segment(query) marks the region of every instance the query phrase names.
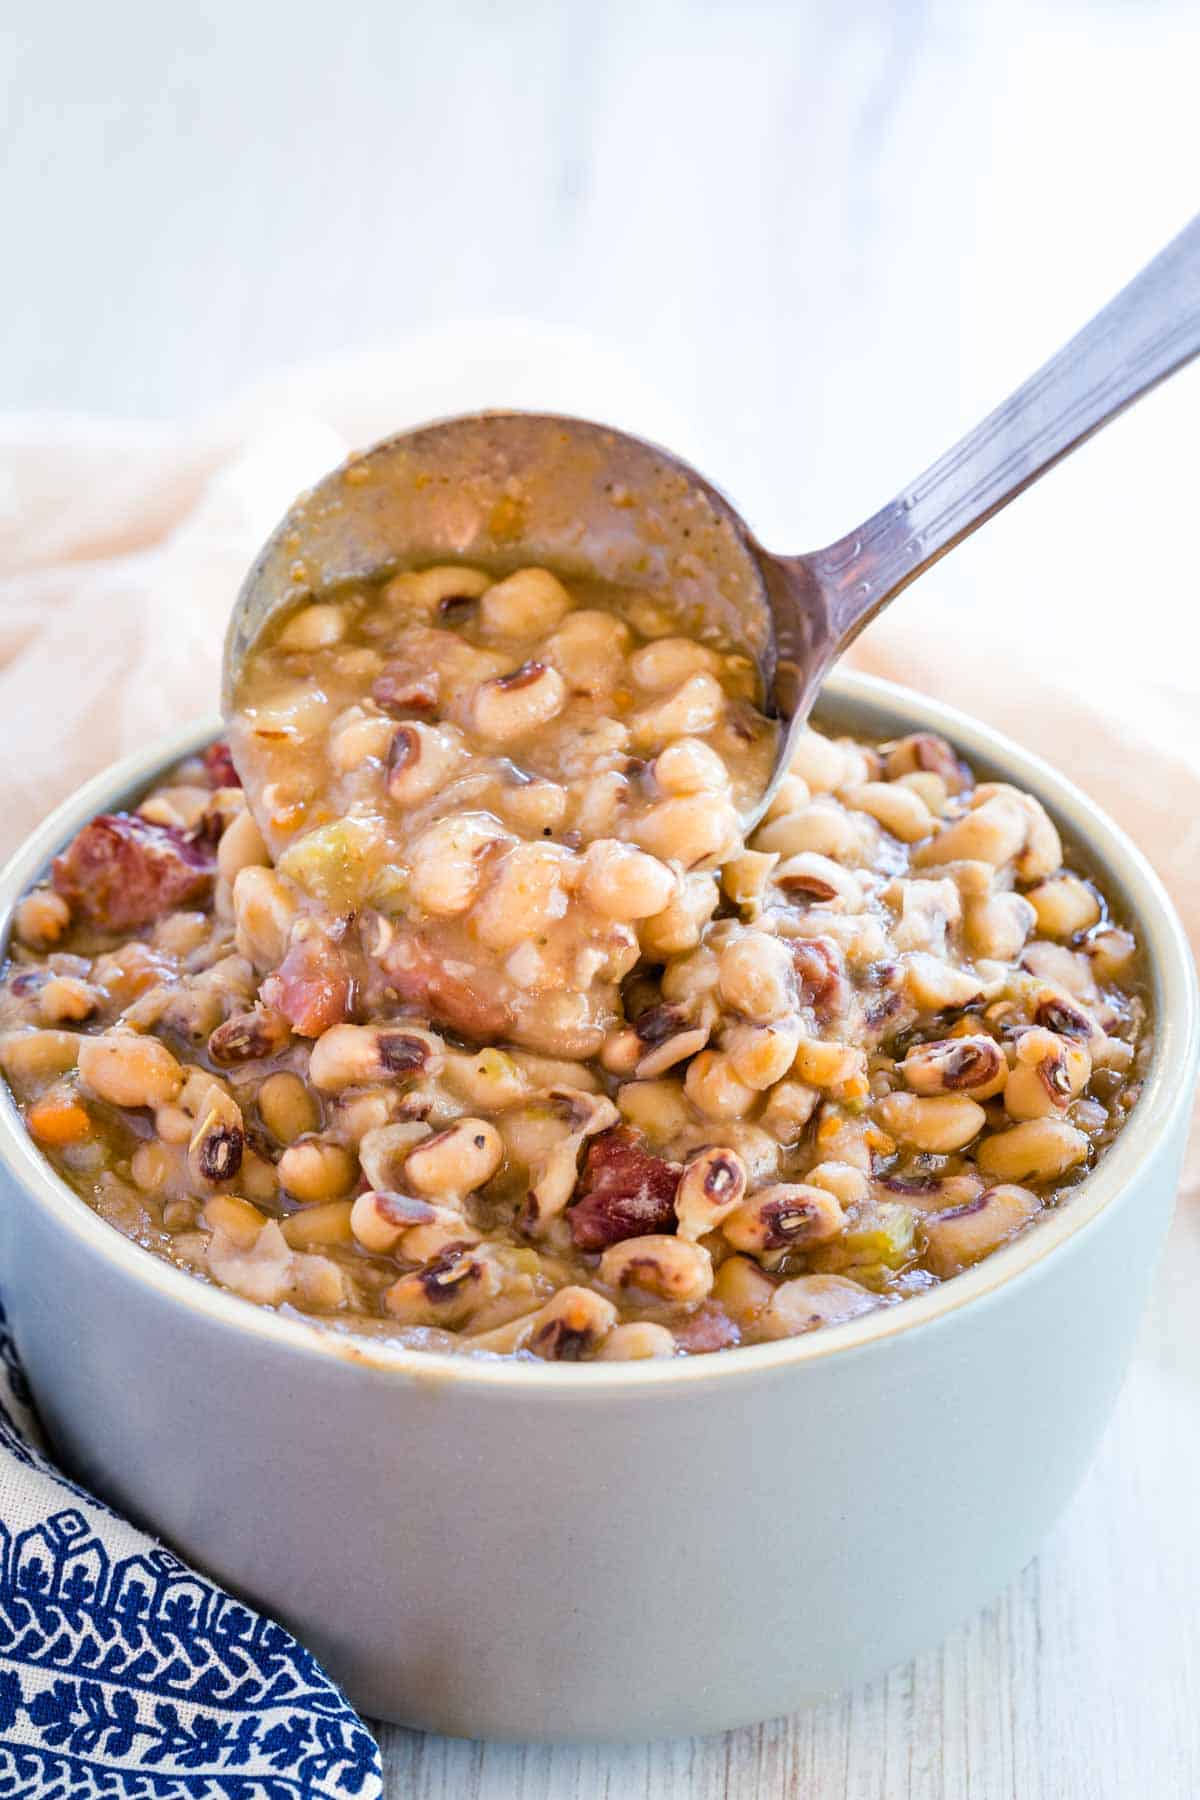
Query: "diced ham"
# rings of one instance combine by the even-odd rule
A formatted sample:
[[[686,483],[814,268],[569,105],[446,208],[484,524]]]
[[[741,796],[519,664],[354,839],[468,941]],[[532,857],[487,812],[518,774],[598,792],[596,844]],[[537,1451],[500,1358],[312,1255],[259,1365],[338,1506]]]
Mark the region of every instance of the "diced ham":
[[[86,825],[54,863],[52,877],[55,890],[68,901],[74,914],[106,930],[129,930],[150,923],[172,909],[208,898],[215,870],[212,846],[201,838],[129,813],[101,814]]]
[[[596,1251],[629,1238],[668,1231],[675,1227],[674,1198],[682,1173],[681,1165],[663,1160],[646,1150],[640,1135],[623,1125],[602,1133],[590,1143],[579,1186],[580,1197],[568,1213],[574,1243],[583,1250]]]
[[[314,1038],[350,1017],[353,984],[349,964],[343,952],[325,938],[314,936],[292,945],[278,969],[262,984],[262,998],[266,1005],[283,1014],[298,1035]]]
[[[512,1023],[508,1005],[487,993],[487,977],[443,960],[415,935],[397,931],[380,963],[387,985],[401,1002],[431,1021],[474,1041],[488,1042],[504,1036]]]
[[[203,753],[202,758],[207,778],[211,786],[215,789],[226,787],[238,787],[242,785],[233,761],[229,745],[224,741],[217,741],[207,747]]]
[[[737,1325],[717,1302],[706,1302],[681,1324],[671,1327],[678,1347],[688,1354],[704,1354],[736,1345],[741,1341],[741,1334]]]
[[[834,940],[825,936],[793,939],[790,946],[801,993],[802,1003],[811,1006],[817,1019],[825,1022],[844,1011],[849,997],[849,985],[846,978],[844,959],[840,948]]]

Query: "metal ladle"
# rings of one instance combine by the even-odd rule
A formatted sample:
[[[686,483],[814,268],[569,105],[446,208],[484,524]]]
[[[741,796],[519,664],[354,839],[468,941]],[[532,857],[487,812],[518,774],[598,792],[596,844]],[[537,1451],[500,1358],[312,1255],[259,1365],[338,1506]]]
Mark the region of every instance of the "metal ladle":
[[[721,492],[671,453],[609,427],[567,417],[501,411],[450,419],[402,433],[351,459],[297,501],[255,561],[235,605],[225,646],[222,704],[229,715],[247,652],[270,617],[310,594],[396,566],[460,559],[511,568],[532,562],[672,595],[693,617],[710,621],[757,659],[768,699],[786,726],[765,807],[828,669],[870,620],[925,570],[1084,440],[1200,351],[1200,223],[1198,217],[1064,348],[940,460],[861,526],[817,552],[786,557],[765,551]]]

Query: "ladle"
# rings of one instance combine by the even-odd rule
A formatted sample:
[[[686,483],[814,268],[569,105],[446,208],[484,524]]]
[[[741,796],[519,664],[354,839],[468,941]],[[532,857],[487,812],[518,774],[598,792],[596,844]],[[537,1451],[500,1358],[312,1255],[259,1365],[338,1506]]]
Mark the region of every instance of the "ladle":
[[[245,654],[273,613],[341,581],[365,578],[387,567],[462,558],[509,569],[532,561],[672,594],[698,625],[713,624],[758,660],[767,698],[783,722],[774,782],[788,765],[792,743],[830,666],[870,620],[918,576],[1090,435],[1200,352],[1200,222],[1198,217],[1050,361],[947,453],[866,522],[824,548],[791,557],[765,551],[722,493],[671,453],[605,425],[537,413],[495,412],[448,419],[391,437],[341,466],[295,503],[254,564],[235,604],[225,648],[223,703],[230,713]]]

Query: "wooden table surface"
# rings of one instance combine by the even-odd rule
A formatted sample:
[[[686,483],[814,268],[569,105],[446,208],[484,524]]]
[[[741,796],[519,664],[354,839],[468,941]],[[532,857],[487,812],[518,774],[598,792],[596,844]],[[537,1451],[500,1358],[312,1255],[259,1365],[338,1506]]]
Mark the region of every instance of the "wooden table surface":
[[[479,320],[479,368],[487,372],[490,321],[523,317],[599,339],[603,362],[554,388],[555,400],[652,424],[735,492],[767,539],[793,548],[832,536],[930,459],[1063,339],[1195,210],[1197,9],[1188,0],[955,0],[710,4],[695,0],[509,0],[373,0],[347,9],[220,0],[200,8],[47,0],[0,20],[0,207],[7,251],[0,407],[192,420],[280,366],[460,320]],[[712,1740],[584,1750],[466,1744],[385,1729],[382,1737],[394,1800],[582,1800],[667,1795],[706,1800],[1193,1800],[1200,1792],[1200,1195],[1186,1194],[1132,1374],[1093,1471],[1038,1560],[988,1612],[887,1680],[798,1716]],[[1145,630],[1114,639],[1114,655],[1151,665],[1169,628],[1176,658],[1200,669],[1193,581],[1182,589],[1173,508],[1194,517],[1196,380],[1178,382],[1078,458],[923,584],[919,602],[957,629],[964,597],[994,612],[1031,580],[1090,638],[1125,619],[1133,588]],[[464,400],[542,399],[539,359],[510,342],[503,377],[479,378],[459,336],[451,367],[422,374],[429,413]]]

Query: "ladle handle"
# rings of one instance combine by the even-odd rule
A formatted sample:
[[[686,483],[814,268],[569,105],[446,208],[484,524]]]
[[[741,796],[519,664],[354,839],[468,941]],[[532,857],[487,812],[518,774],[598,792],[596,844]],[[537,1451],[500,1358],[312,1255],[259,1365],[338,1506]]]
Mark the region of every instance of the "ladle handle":
[[[1058,353],[970,433],[860,528],[806,559],[825,593],[830,626],[840,646],[851,640],[886,602],[1104,424],[1200,352],[1200,219],[1196,218]]]

